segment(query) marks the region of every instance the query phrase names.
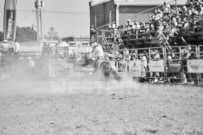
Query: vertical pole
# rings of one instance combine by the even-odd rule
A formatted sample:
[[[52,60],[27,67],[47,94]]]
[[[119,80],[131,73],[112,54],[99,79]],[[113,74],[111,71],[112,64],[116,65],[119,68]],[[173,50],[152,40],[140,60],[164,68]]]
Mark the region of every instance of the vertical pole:
[[[40,26],[39,19],[39,0],[36,0],[35,3],[36,13],[37,27],[37,39],[38,41],[40,39],[40,35],[39,30],[40,32],[39,24]]]
[[[36,13],[37,27],[37,40],[40,40],[42,37],[42,17],[41,8],[44,7],[44,3],[43,0],[39,1],[41,0],[36,0],[35,3]]]
[[[41,40],[43,36],[42,33],[42,13],[40,8],[40,38]]]
[[[118,27],[119,25],[119,4],[117,4],[116,7],[116,23]]]
[[[168,80],[167,76],[168,70],[168,68],[166,71],[167,63],[167,50],[165,46],[162,51],[163,51],[163,55],[164,65],[164,80]]]
[[[177,0],[175,0],[176,12],[177,14]]]

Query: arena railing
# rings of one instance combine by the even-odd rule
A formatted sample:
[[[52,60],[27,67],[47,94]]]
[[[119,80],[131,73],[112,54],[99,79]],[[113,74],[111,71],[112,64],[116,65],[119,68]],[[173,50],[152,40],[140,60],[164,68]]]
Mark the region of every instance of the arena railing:
[[[123,74],[127,74],[132,77],[135,78],[144,78],[149,81],[153,82],[162,83],[166,82],[176,84],[187,83],[185,82],[190,83],[194,82],[198,84],[203,81],[202,77],[203,72],[203,59],[202,59],[195,57],[191,57],[188,59],[184,59],[183,56],[182,51],[185,46],[173,46],[172,49],[174,50],[172,55],[171,52],[167,52],[165,48],[157,47],[147,48],[133,49],[129,49],[130,58],[127,61],[124,56],[124,52],[120,52],[123,56],[122,59],[118,60],[116,66],[118,68],[118,72],[123,75]],[[159,56],[160,54],[160,59],[155,60],[150,57],[153,55],[153,50],[158,50]],[[192,47],[191,45],[194,54],[199,53],[198,49],[194,44]],[[146,60],[141,59],[141,55],[145,55],[146,59]],[[199,48],[203,50],[203,46],[199,46]],[[170,59],[166,57],[171,56],[171,59]],[[197,65],[199,64],[197,63],[202,63],[202,64]]]

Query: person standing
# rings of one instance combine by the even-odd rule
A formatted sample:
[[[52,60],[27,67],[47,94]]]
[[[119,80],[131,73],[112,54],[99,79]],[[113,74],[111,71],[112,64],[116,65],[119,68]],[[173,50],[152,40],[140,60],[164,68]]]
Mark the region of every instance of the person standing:
[[[139,56],[141,61],[142,71],[141,69],[142,73],[142,77],[146,77],[147,71],[147,57],[142,53],[139,54]]]
[[[2,50],[2,55],[3,57],[7,57],[9,52],[10,45],[9,45],[7,40],[4,40],[0,47],[1,52]]]
[[[28,57],[28,69],[33,69],[35,66],[35,64],[32,58],[33,57]]]
[[[14,53],[18,53],[20,48],[20,44],[17,42],[15,42],[15,44]]]
[[[187,60],[190,59],[191,55],[191,48],[192,50],[191,45],[187,45],[182,51],[182,76],[181,74],[182,78],[182,82],[184,83],[188,83],[188,81],[191,81],[191,75],[186,72],[188,72],[187,65]],[[187,77],[188,75],[188,79]]]
[[[95,25],[91,25],[90,30],[90,42],[92,43],[96,41],[96,30],[94,26]]]
[[[9,51],[11,47],[8,43],[7,39],[6,41],[5,39],[1,45],[0,44],[0,49],[2,56],[2,62],[1,60],[2,64],[2,68],[3,72],[5,72],[6,73],[8,69],[9,65],[8,67],[9,63]]]

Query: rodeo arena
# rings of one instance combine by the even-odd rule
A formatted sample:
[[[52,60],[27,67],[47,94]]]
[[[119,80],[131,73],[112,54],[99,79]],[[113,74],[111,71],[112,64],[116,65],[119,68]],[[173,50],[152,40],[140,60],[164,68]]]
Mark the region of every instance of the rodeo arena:
[[[88,39],[80,39],[62,38],[59,40],[49,40],[42,37],[41,11],[44,6],[44,0],[35,0],[35,4],[37,21],[37,41],[33,42],[20,43],[16,41],[17,9],[17,0],[4,0],[3,34],[4,34],[3,40],[0,44],[0,135],[112,135],[203,135],[203,16],[203,0],[175,0],[171,1],[165,0],[100,0],[88,1],[90,22],[89,33]]]

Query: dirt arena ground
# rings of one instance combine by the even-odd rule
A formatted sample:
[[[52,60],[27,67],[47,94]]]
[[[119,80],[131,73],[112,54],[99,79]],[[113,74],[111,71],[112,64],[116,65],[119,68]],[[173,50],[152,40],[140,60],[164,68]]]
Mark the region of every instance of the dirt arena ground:
[[[203,87],[197,87],[184,86],[154,85],[135,83],[133,87],[127,88],[125,83],[120,85],[119,89],[115,88],[111,88],[112,84],[107,84],[105,88],[109,85],[107,90],[95,88],[90,92],[66,93],[68,92],[59,93],[51,91],[50,84],[54,82],[36,82],[32,81],[32,83],[24,82],[0,82],[0,134],[3,135],[203,135]],[[98,84],[94,83],[95,86],[99,86]],[[73,84],[73,82],[69,82],[69,84]],[[102,86],[105,84],[99,84]]]

